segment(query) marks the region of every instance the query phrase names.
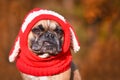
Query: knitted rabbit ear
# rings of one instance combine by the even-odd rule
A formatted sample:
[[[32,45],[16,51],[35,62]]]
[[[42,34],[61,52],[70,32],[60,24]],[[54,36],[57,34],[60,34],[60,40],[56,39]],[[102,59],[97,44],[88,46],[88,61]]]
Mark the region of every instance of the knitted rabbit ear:
[[[69,27],[71,35],[71,45],[75,53],[79,51],[80,50],[80,46],[78,42],[77,38],[73,29],[71,28],[73,27]]]
[[[14,45],[11,50],[9,54],[9,62],[14,62],[19,54],[20,50],[20,36],[19,38],[20,32],[16,39]]]

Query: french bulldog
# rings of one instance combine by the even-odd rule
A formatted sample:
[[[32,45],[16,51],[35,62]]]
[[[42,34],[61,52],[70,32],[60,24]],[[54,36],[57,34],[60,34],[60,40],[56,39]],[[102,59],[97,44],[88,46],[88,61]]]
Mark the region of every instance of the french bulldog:
[[[11,49],[9,56],[9,61],[11,62],[15,62],[16,64],[17,69],[19,70],[23,78],[23,80],[81,80],[80,74],[79,71],[73,62],[72,59],[71,48],[75,53],[78,52],[80,49],[80,45],[74,30],[67,20],[61,15],[53,11],[39,8],[35,8],[29,12],[24,19],[19,32],[16,38],[13,46]]]
[[[49,57],[58,55],[62,50],[62,45],[64,44],[63,40],[64,42],[64,32],[61,27],[56,21],[52,20],[41,20],[37,22],[33,27],[29,33],[28,38],[28,46],[31,51],[36,55],[41,58],[49,58]],[[51,76],[34,76],[22,73],[21,73],[24,80],[81,80],[80,74],[79,71],[73,62],[72,61],[71,68],[66,71],[62,73]]]

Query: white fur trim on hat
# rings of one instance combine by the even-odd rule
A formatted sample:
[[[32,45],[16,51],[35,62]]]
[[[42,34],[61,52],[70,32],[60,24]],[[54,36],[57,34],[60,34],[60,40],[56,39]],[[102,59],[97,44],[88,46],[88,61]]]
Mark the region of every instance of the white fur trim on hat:
[[[29,23],[36,17],[43,14],[47,14],[55,16],[59,18],[63,21],[66,22],[64,17],[61,15],[53,11],[45,10],[39,10],[37,11],[33,11],[32,13],[28,14],[28,15],[25,20],[22,26],[22,32],[24,32]]]
[[[9,62],[14,62],[19,52],[20,48],[20,43],[19,45],[20,41],[20,40],[19,36],[17,41],[16,41],[14,49],[12,53],[9,57]]]
[[[69,28],[71,33],[72,41],[71,41],[73,49],[75,53],[79,51],[80,49],[80,47],[77,40],[75,35],[71,27]]]

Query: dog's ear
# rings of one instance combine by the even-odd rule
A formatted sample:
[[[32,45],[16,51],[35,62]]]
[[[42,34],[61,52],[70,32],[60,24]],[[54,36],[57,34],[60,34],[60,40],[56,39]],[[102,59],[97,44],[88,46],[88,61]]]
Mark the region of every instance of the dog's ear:
[[[15,42],[9,54],[9,62],[14,62],[19,54],[20,50],[20,39],[21,29],[18,35],[15,40]]]
[[[80,49],[80,42],[79,44],[78,39],[72,27],[70,25],[69,30],[70,28],[71,38],[71,46],[73,50],[75,53],[79,51]]]

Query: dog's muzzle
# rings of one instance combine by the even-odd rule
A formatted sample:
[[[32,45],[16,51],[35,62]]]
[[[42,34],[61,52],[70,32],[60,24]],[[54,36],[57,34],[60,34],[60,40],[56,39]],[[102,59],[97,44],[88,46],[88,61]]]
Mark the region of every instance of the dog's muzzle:
[[[51,55],[55,55],[62,51],[60,40],[57,38],[56,38],[55,34],[54,34],[49,31],[47,31],[44,35],[40,36],[37,40],[34,41],[32,46],[31,47],[32,51],[39,55],[46,53],[49,53]]]

